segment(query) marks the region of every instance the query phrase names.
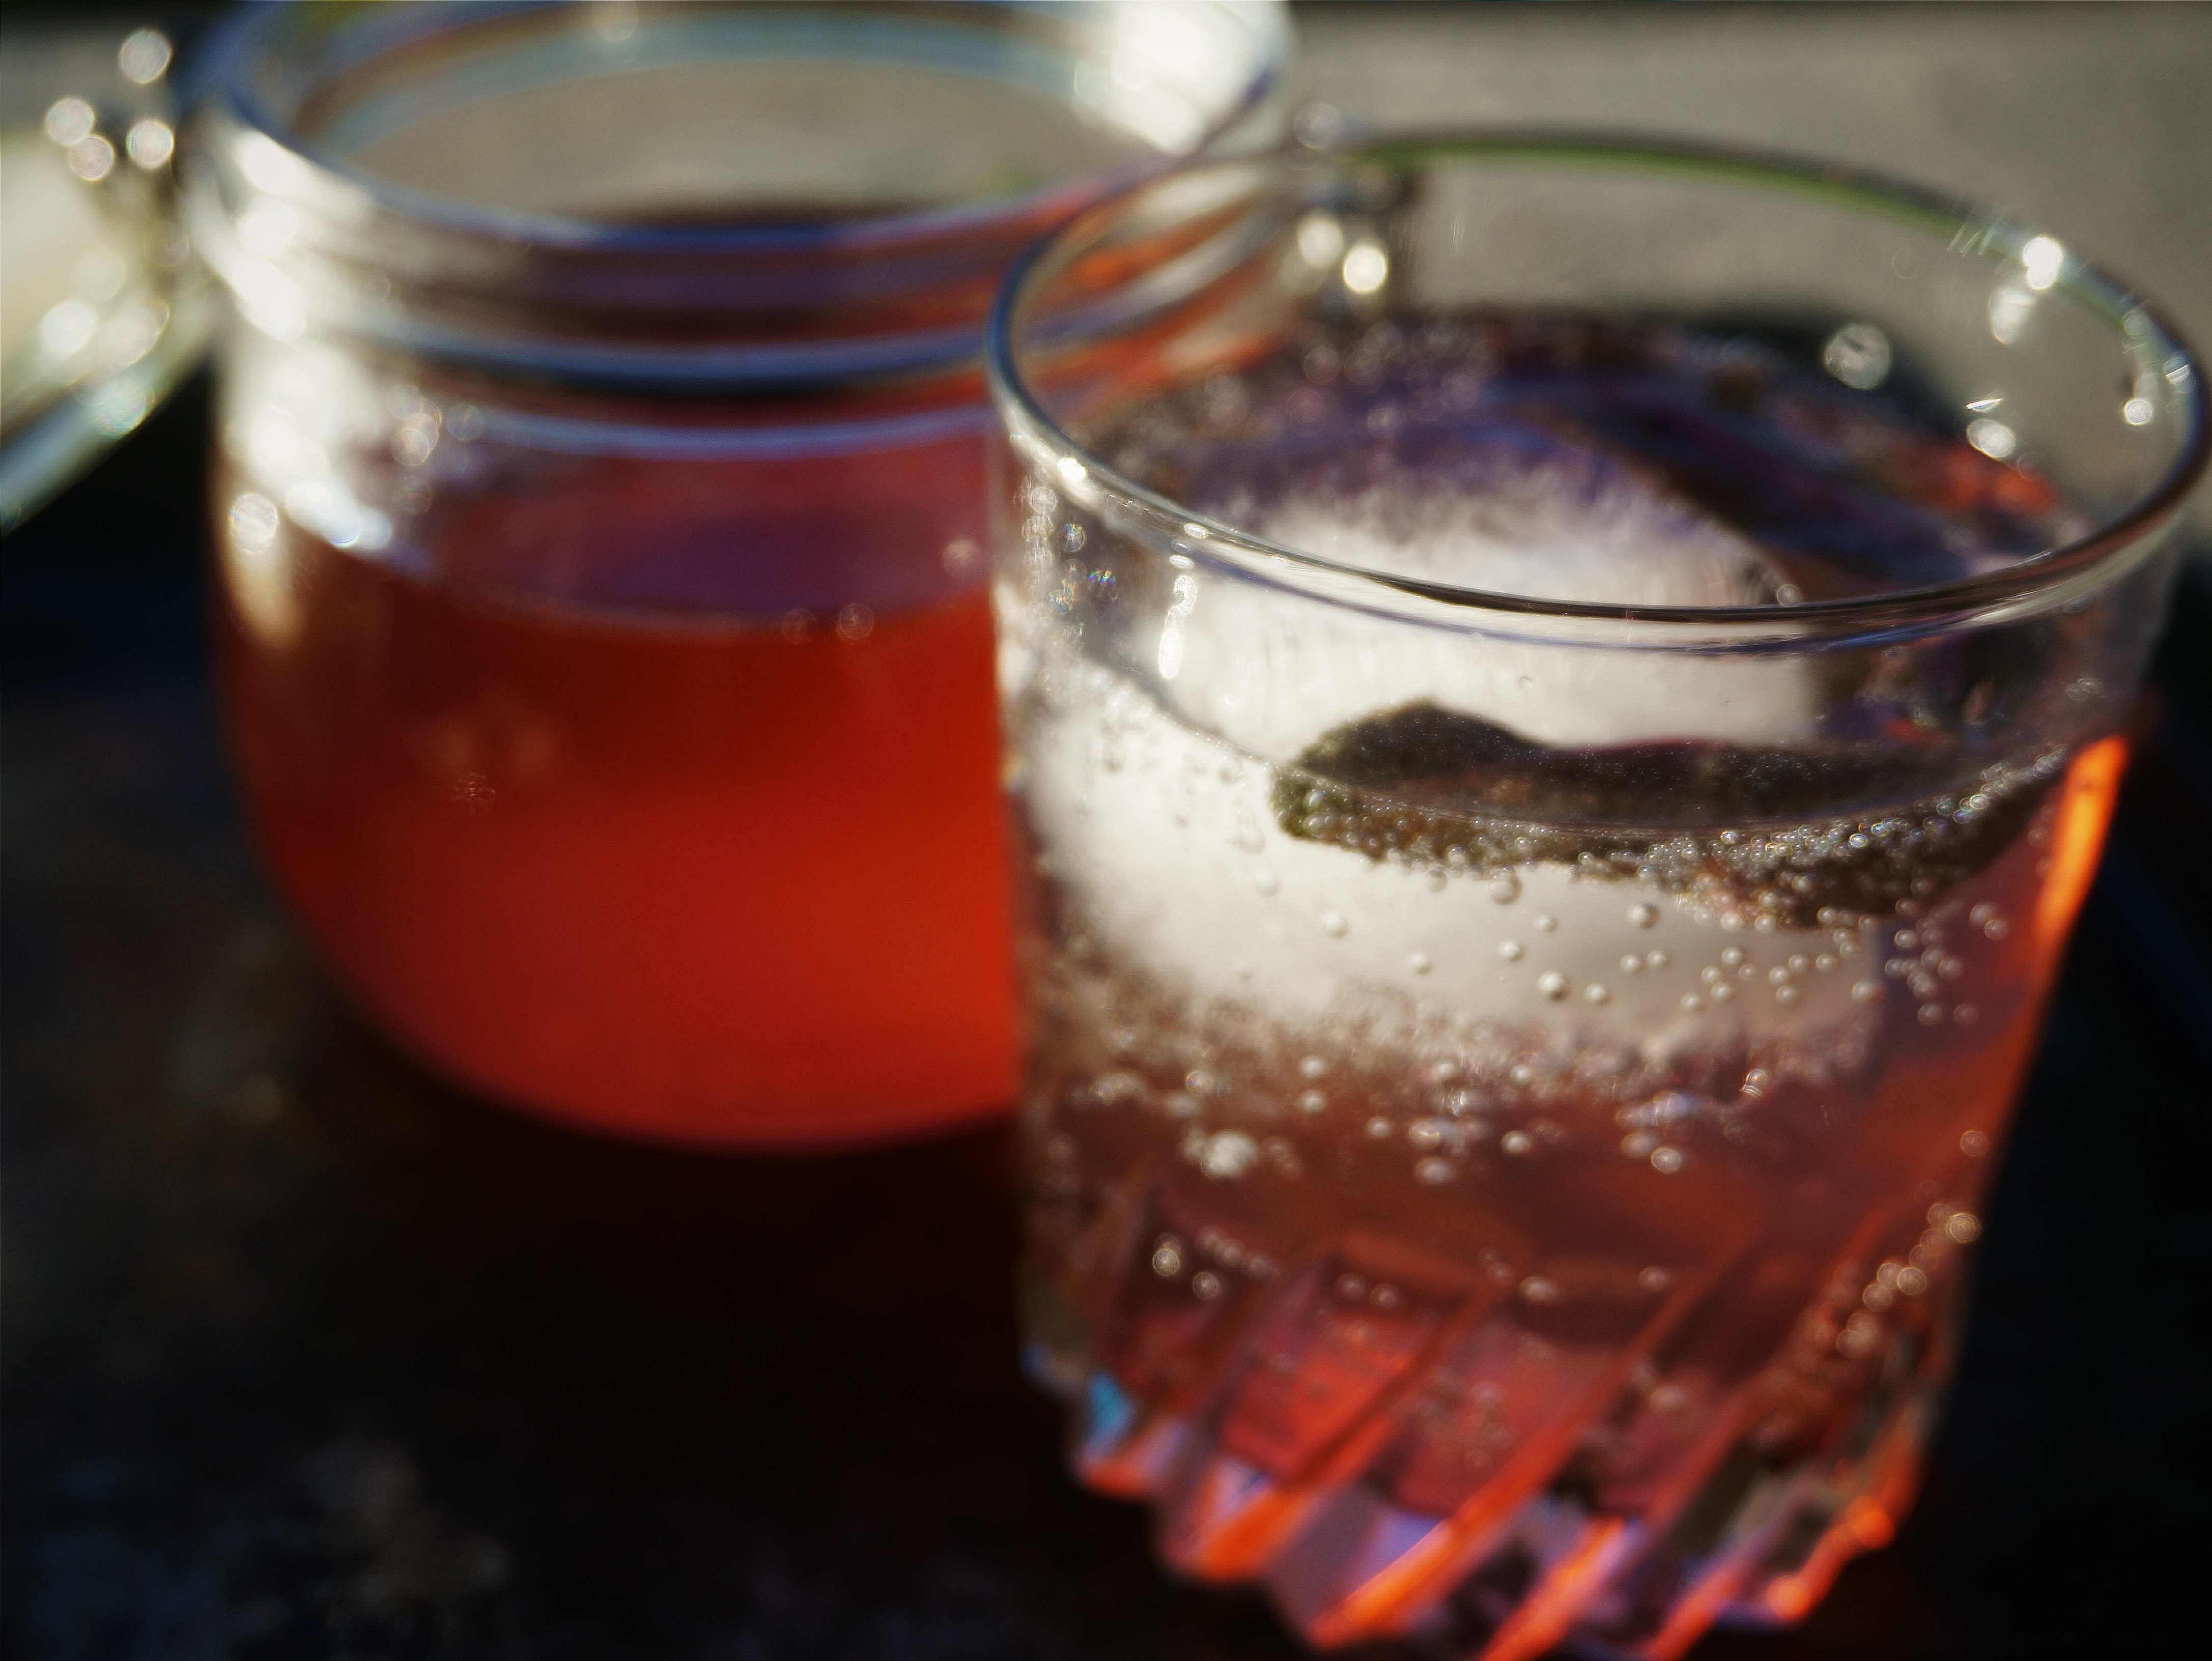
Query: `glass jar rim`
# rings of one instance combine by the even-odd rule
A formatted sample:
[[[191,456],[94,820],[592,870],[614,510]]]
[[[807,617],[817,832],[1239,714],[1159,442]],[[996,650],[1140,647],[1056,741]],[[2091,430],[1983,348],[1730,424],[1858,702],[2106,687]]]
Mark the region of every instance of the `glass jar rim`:
[[[1291,55],[1287,8],[1279,0],[1211,0],[1216,8],[1251,19],[1261,38],[1254,72],[1231,105],[1216,113],[1181,155],[1164,150],[1002,197],[800,224],[648,226],[543,212],[483,207],[398,182],[350,163],[272,111],[249,79],[253,52],[310,0],[280,0],[248,7],[219,30],[203,61],[205,96],[237,124],[389,211],[449,233],[611,255],[666,253],[763,255],[820,252],[864,254],[957,237],[1057,222],[1084,206],[1141,185],[1188,155],[1200,155],[1283,92]],[[447,21],[414,30],[410,39],[485,26],[505,19],[566,8],[567,0],[472,0],[472,3],[400,7],[399,13],[422,18],[434,12]],[[983,17],[995,12],[1045,16],[1074,9],[1052,0],[967,0],[959,9]]]
[[[1583,624],[1616,624],[1639,644],[1687,644],[1686,629],[1710,631],[1697,645],[1739,649],[1993,618],[2066,600],[2151,550],[2157,535],[2181,510],[2212,460],[2212,403],[2199,358],[2160,311],[2132,288],[2069,251],[2053,288],[2069,292],[2111,320],[2117,334],[2158,350],[2185,402],[2187,427],[2177,453],[2156,482],[2086,535],[1991,572],[1918,588],[1784,604],[1649,605],[1547,599],[1397,576],[1270,543],[1185,506],[1128,478],[1079,442],[1049,414],[1020,372],[1015,336],[1029,306],[1064,257],[1109,227],[1161,181],[1147,179],[1097,203],[1026,250],[1008,271],[987,326],[984,362],[993,396],[1013,442],[1066,486],[1104,498],[1144,521],[1183,561],[1212,564],[1251,579],[1407,621],[1469,627],[1471,613],[1511,618],[1510,628],[1571,639]],[[1267,171],[1285,182],[1310,171],[1431,159],[1547,159],[1668,169],[1834,198],[1942,224],[2014,256],[2044,232],[1983,206],[1868,170],[1745,148],[1595,130],[1469,128],[1411,131],[1267,158],[1224,161],[1183,168],[1172,177],[1185,187]]]

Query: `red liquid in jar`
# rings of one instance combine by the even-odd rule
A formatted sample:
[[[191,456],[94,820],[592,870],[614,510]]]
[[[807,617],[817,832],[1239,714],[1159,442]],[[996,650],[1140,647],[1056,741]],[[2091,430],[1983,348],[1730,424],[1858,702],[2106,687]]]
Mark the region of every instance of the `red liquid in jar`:
[[[337,549],[283,523],[264,552],[226,537],[222,632],[234,742],[266,855],[332,969],[390,1033],[440,1069],[499,1098],[614,1131],[699,1143],[821,1143],[919,1128],[999,1107],[1012,1094],[1012,1042],[988,609],[981,589],[947,580],[942,552],[980,495],[972,439],[906,458],[691,468],[599,458],[568,464],[421,521],[435,573]],[[693,609],[703,597],[758,621],[726,622]]]

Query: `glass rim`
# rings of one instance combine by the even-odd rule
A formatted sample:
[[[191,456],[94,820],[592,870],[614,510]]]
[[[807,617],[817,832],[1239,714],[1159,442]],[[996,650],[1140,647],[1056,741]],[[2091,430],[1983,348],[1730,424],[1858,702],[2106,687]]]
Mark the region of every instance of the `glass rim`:
[[[730,226],[633,226],[568,215],[486,207],[401,184],[349,162],[275,114],[248,82],[253,52],[313,0],[276,0],[245,8],[211,41],[203,73],[206,100],[246,129],[279,146],[335,183],[397,215],[443,232],[587,253],[760,255],[866,252],[1052,221],[1140,185],[1208,149],[1281,92],[1290,65],[1288,8],[1274,0],[1208,0],[1222,10],[1274,21],[1263,39],[1255,72],[1230,106],[1212,115],[1185,152],[1158,151],[1008,195],[915,209],[860,215],[820,224]],[[565,14],[565,0],[451,0],[420,11],[441,13],[444,20],[383,47],[351,68],[360,68],[395,46],[529,16]],[[989,27],[992,15],[1046,18],[1081,10],[1029,0],[956,0],[957,9]],[[940,27],[958,26],[937,6],[916,20]],[[865,9],[831,2],[817,9],[857,17]]]
[[[1990,573],[1922,587],[1788,604],[1652,605],[1553,600],[1397,576],[1271,543],[1210,518],[1127,478],[1072,437],[1042,406],[1017,365],[1014,335],[1041,281],[1057,273],[1056,258],[1082,245],[1163,180],[1148,179],[1115,193],[1027,248],[1009,270],[987,324],[984,361],[993,397],[1011,436],[1041,441],[1073,479],[1103,487],[1156,521],[1179,555],[1225,567],[1250,579],[1306,590],[1300,576],[1328,585],[1317,597],[1401,615],[1407,600],[1456,614],[1506,614],[1522,620],[1718,627],[1736,644],[1757,645],[1759,633],[1792,640],[1873,626],[1955,620],[2058,595],[2151,546],[2151,538],[2180,512],[2212,460],[2212,399],[2199,357],[2158,307],[2130,286],[2069,249],[2052,292],[2069,293],[2109,318],[2116,336],[2148,342],[2169,366],[2179,357],[2187,428],[2179,452],[2155,482],[2083,536]],[[1520,157],[1664,168],[1820,196],[1929,221],[2015,255],[2042,230],[1960,197],[1866,169],[1752,149],[1598,130],[1467,127],[1401,132],[1255,157],[1196,163],[1169,175],[1176,181],[1272,171],[1283,180],[1312,170],[1425,158]]]

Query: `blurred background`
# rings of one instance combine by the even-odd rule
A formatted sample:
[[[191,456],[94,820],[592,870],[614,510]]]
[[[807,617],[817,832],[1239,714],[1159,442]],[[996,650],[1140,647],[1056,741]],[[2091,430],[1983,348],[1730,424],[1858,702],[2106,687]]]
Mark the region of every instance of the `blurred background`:
[[[1152,1566],[1138,1512],[1079,1493],[1060,1473],[1054,1411],[1015,1372],[1006,1140],[995,1129],[839,1159],[693,1159],[589,1141],[511,1118],[428,1078],[364,1030],[322,982],[254,866],[219,743],[202,640],[206,388],[193,379],[0,549],[0,1146],[6,1169],[4,1651],[38,1661],[114,1657],[1289,1657],[1298,1652],[1254,1595],[1176,1585]],[[1893,1548],[1854,1564],[1807,1625],[1786,1634],[1715,1634],[1700,1657],[1951,1658],[2179,1648],[2208,1503],[2208,1355],[2200,1289],[2212,1260],[2203,1080],[2212,1057],[2212,599],[2197,562],[2138,721],[2139,756],[1999,1185],[1959,1386],[1920,1506]],[[2131,279],[2201,345],[2212,341],[2212,6],[2051,4],[1300,4],[1311,129],[1521,121],[1698,136],[1862,164],[2003,206]],[[15,3],[0,27],[0,120],[32,124],[73,78],[106,80],[128,31],[158,23],[189,57],[216,9]]]

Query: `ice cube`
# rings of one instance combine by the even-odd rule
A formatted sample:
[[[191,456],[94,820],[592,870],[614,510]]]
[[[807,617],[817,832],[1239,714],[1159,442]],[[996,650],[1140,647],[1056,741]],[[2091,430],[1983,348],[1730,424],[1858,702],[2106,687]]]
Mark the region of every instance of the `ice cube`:
[[[1475,1022],[1547,1034],[1563,1047],[1595,1040],[1666,1052],[1838,1031],[1875,1013],[1851,997],[1864,963],[1838,964],[1831,931],[1728,929],[1717,916],[1638,881],[1586,880],[1567,864],[1532,860],[1504,882],[1475,870],[1448,876],[1284,833],[1275,822],[1272,772],[1169,717],[1129,680],[1070,656],[1052,667],[1056,707],[1017,732],[1024,791],[1040,841],[1110,961],[1177,998],[1243,1004],[1286,1028],[1361,1043],[1393,1042],[1390,1023],[1409,1023],[1432,1037]],[[1774,979],[1774,970],[1827,951],[1829,967]],[[1716,996],[1706,969],[1725,970],[1727,991]]]
[[[1673,737],[1769,743],[1801,736],[1812,725],[1813,691],[1803,663],[1782,655],[1712,654],[1558,642],[1516,633],[1510,613],[1470,613],[1468,632],[1395,621],[1323,603],[1218,571],[1202,573],[1180,617],[1169,700],[1182,713],[1255,755],[1285,761],[1330,729],[1386,709],[1425,701],[1482,718],[1540,743],[1594,745]],[[1494,458],[1481,469],[1370,464],[1360,468],[1356,490],[1328,473],[1261,500],[1248,476],[1200,482],[1194,494],[1220,517],[1277,545],[1386,575],[1540,598],[1656,607],[1759,603],[1774,592],[1774,579],[1751,543],[1640,475],[1591,453],[1553,447],[1504,469]]]

